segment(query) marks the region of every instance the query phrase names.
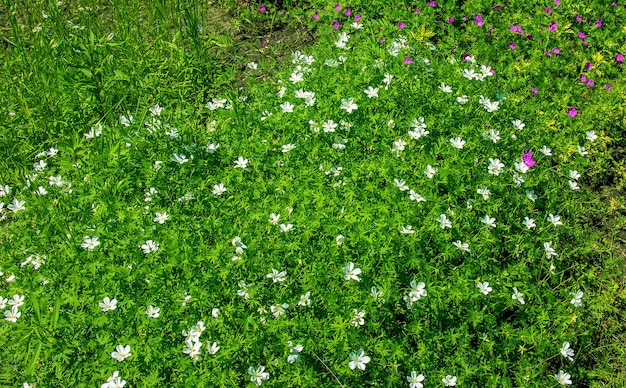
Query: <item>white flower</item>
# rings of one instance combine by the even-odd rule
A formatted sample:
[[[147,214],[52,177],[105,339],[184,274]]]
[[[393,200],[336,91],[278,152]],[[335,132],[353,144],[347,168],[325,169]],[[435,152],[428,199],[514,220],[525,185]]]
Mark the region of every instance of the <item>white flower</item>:
[[[183,164],[189,161],[189,160],[184,154],[180,154],[174,153],[172,159],[172,161],[176,162],[180,164]]]
[[[50,177],[49,178],[49,185],[53,186],[62,187],[65,183],[66,182],[62,180],[61,176],[52,176]]]
[[[249,62],[248,64],[247,62],[247,67],[252,70],[256,70],[258,67],[257,63],[253,62]]]
[[[279,221],[280,217],[280,214],[276,214],[272,213],[271,212],[269,222],[273,225],[277,225]]]
[[[476,74],[473,68],[468,68],[470,69],[463,69],[462,73],[463,77],[467,78],[469,80],[476,78]]]
[[[197,361],[201,348],[203,344],[197,338],[196,342],[189,338],[187,338],[185,342],[185,348],[183,349],[183,353],[188,355],[195,361]]]
[[[410,290],[408,294],[403,297],[403,299],[407,304],[407,308],[411,310],[413,303],[419,301],[423,297],[427,296],[427,292],[425,289],[425,283],[423,282],[418,283],[413,279],[410,283]]]
[[[446,85],[443,83],[442,82],[439,86],[439,89],[446,93],[450,93],[452,92],[452,88],[450,86]]]
[[[297,361],[299,357],[299,353],[303,351],[303,345],[299,344],[295,345],[290,341],[288,341],[287,344],[289,347],[289,351],[288,362],[292,364],[296,362]]]
[[[40,160],[32,165],[35,171],[42,171],[47,165],[46,161]]]
[[[213,188],[212,194],[219,195],[221,195],[227,191],[227,190],[223,184],[221,183],[218,185],[214,185]]]
[[[13,306],[12,305],[11,310],[5,310],[4,312],[5,320],[11,322],[16,323],[17,319],[21,316],[21,312],[18,311],[18,307],[17,306]]]
[[[585,148],[579,145],[577,147],[577,151],[581,156],[585,156],[589,154],[588,153],[585,149]]]
[[[490,227],[496,228],[496,219],[491,217],[487,215],[485,215],[481,220],[483,223]]]
[[[596,131],[590,130],[592,131],[586,131],[586,138],[587,140],[592,142],[596,140],[598,137],[595,132]]]
[[[150,305],[146,309],[146,313],[148,317],[153,318],[158,318],[160,314],[160,309],[159,307],[155,307]]]
[[[491,286],[490,288],[489,286],[489,282],[485,282],[481,283],[480,282],[477,284],[477,288],[478,286],[480,293],[481,291],[484,295],[488,295],[492,290]]]
[[[444,384],[444,386],[456,386],[457,378],[456,376],[447,375],[447,376],[442,379],[442,381]]]
[[[525,217],[524,221],[522,222],[525,227],[527,227],[527,229],[531,229],[536,227],[535,220],[528,217]]]
[[[455,247],[462,251],[470,253],[469,243],[463,243],[459,240],[457,240],[452,243]]]
[[[571,189],[574,190],[579,190],[580,188],[577,182],[572,180],[569,180],[568,183]]]
[[[371,98],[378,97],[378,93],[379,89],[378,88],[374,88],[371,86],[370,86],[363,92],[369,97],[367,98]]]
[[[281,224],[279,227],[281,232],[286,233],[284,232],[288,232],[294,229],[292,224]]]
[[[303,73],[294,71],[291,75],[289,79],[293,84],[303,81]],[[282,99],[282,96],[281,97]]]
[[[443,229],[448,228],[452,228],[452,224],[445,214],[440,214],[440,216],[435,220],[440,223],[440,227]]]
[[[5,309],[7,305],[8,299],[4,298],[0,296],[0,309]],[[0,276],[2,276],[1,274]]]
[[[11,297],[13,298],[8,301],[8,304],[12,306],[19,307],[23,305],[24,304],[24,300],[25,296],[16,294]]]
[[[546,146],[544,144],[540,150],[544,155],[548,156],[552,156],[552,150]]]
[[[503,171],[504,165],[505,164],[501,163],[499,159],[495,159],[489,158],[490,163],[488,169],[489,174],[498,175]]]
[[[561,370],[559,370],[558,374],[554,375],[553,377],[562,385],[572,385],[571,375]]]
[[[520,173],[525,174],[529,169],[529,168],[523,161],[519,161],[515,163],[514,164],[514,168]]]
[[[569,302],[573,305],[577,307],[581,307],[582,305],[582,298],[584,294],[581,290],[576,291],[578,292],[572,292],[569,294],[573,296],[573,299]]]
[[[155,242],[152,240],[148,240],[139,247],[143,250],[143,254],[147,254],[157,252],[159,248],[159,244]]]
[[[551,243],[549,242],[544,242],[543,244],[545,252],[546,257],[549,261],[552,257],[558,256],[558,255],[555,250],[551,247]]]
[[[484,104],[484,109],[488,112],[493,112],[498,110],[499,108],[499,101],[491,101],[487,100]]]
[[[361,370],[365,370],[366,364],[370,362],[370,357],[366,356],[363,349],[359,349],[356,353],[352,352],[349,356],[350,360],[349,364],[349,368],[353,370],[357,368]]]
[[[246,159],[241,156],[240,155],[236,161],[234,161],[235,165],[235,168],[239,168],[244,169],[246,168],[248,163],[248,159]]]
[[[421,196],[421,195],[412,190],[409,191],[409,196],[410,200],[418,202],[426,202],[426,199]]]
[[[286,271],[282,271],[280,272],[272,267],[272,273],[271,273],[265,276],[270,279],[275,283],[278,282],[282,282],[286,280],[287,276],[287,272]]]
[[[533,190],[527,190],[525,193],[527,197],[528,198],[532,201],[534,202],[538,197],[534,192]]]
[[[163,224],[169,219],[169,215],[166,212],[160,213],[157,212],[154,217],[153,222],[158,222],[159,224]]]
[[[285,113],[289,113],[293,112],[294,106],[287,101],[280,105],[280,106],[284,114]]]
[[[514,288],[513,286],[513,290],[512,299],[514,300],[518,300],[519,303],[523,305],[524,303],[525,305],[525,301],[523,298],[524,294],[520,293],[515,286]]]
[[[270,310],[274,316],[276,318],[277,318],[285,314],[286,309],[290,306],[289,305],[285,303],[281,304],[275,305],[270,306]]]
[[[573,180],[578,180],[580,177],[580,175],[577,170],[570,170],[568,176],[569,174],[569,178]]]
[[[484,201],[488,201],[491,194],[490,190],[484,187],[480,187],[482,188],[477,189],[477,193],[483,196]]]
[[[209,354],[213,355],[217,353],[218,352],[220,348],[217,344],[218,343],[214,342],[213,343],[207,346],[207,351],[208,349]]]
[[[9,195],[10,193],[10,187],[7,185],[0,185],[0,197],[4,197]]]
[[[515,120],[511,122],[515,128],[519,130],[523,130],[525,126],[525,124],[518,119]]]
[[[570,343],[566,341],[562,345],[561,349],[560,350],[561,355],[567,359],[571,362],[573,362],[574,353],[573,349],[570,348]]]
[[[355,327],[362,326],[365,324],[364,318],[366,314],[365,311],[360,311],[360,312],[356,309],[353,310],[353,315],[351,319],[351,325]]]
[[[99,240],[98,242],[98,237],[94,237],[84,236],[84,239],[82,244],[81,245],[82,248],[88,249],[88,251],[94,251],[92,250],[100,244]]]
[[[404,140],[400,139],[399,140],[393,142],[392,152],[396,152],[398,154],[399,152],[404,150],[407,144]]]
[[[383,291],[378,290],[376,286],[372,286],[370,290],[370,295],[373,299],[377,300],[381,299],[384,303],[384,299],[382,299],[383,295]]]
[[[213,308],[211,312],[211,315],[214,316],[212,317],[216,319],[218,318],[220,314],[220,310],[217,308]]]
[[[552,223],[555,227],[563,224],[560,219],[560,216],[551,214],[549,214],[547,218],[548,221]]]
[[[391,81],[394,76],[388,73],[385,73],[384,76],[383,83],[386,83],[385,90],[387,90],[389,85],[390,85]]]
[[[463,148],[466,143],[466,141],[462,140],[461,137],[458,137],[450,139],[450,144],[451,142],[452,146],[458,149],[463,149]]]
[[[411,225],[401,226],[400,233],[403,234],[412,234],[416,231],[414,231],[412,226]]]
[[[394,184],[400,191],[404,191],[409,190],[409,188],[406,184],[404,180],[402,180],[394,179]]]
[[[21,200],[17,200],[15,197],[12,202],[6,208],[14,213],[16,213],[21,210],[25,210],[25,201]]]
[[[254,367],[249,367],[247,371],[247,373],[251,376],[251,380],[250,381],[255,383],[257,386],[261,386],[262,382],[262,381],[270,379],[269,378],[269,374],[268,372],[264,372],[265,368],[265,367],[261,365],[255,369]]]
[[[338,247],[342,245],[345,238],[346,237],[340,234],[336,236],[335,241]]]
[[[341,102],[340,109],[346,110],[347,113],[352,113],[352,111],[357,109],[358,105],[355,103],[353,98],[348,98],[350,99],[341,99]]]
[[[109,297],[105,297],[102,302],[98,303],[99,307],[101,308],[103,312],[111,311],[116,309],[117,301],[116,299],[112,299],[112,301]]]
[[[424,172],[429,179],[432,179],[435,175],[437,171],[437,169],[432,167],[431,165],[427,165],[427,166]]]
[[[282,152],[285,153],[286,153],[296,148],[295,144],[287,144],[282,146]]]
[[[501,139],[499,131],[495,131],[494,129],[490,129],[488,133],[484,133],[483,136],[491,140],[495,144]]]
[[[111,353],[112,358],[116,359],[119,363],[120,362],[127,358],[131,356],[131,349],[129,345],[124,346],[122,345],[117,345],[114,352]]]
[[[304,306],[306,307],[311,305],[311,302],[310,297],[311,293],[310,292],[306,292],[303,296],[302,294],[298,303],[299,306]]]
[[[353,262],[348,262],[347,266],[342,268],[342,270],[344,274],[344,279],[347,280],[353,280],[360,281],[360,278],[357,276],[362,272],[360,268],[355,268],[355,266]]]
[[[107,379],[105,384],[101,385],[101,388],[122,388],[126,385],[126,381],[121,379],[119,376],[119,372],[115,371],[112,376],[111,376]]]
[[[33,194],[38,195],[45,195],[47,194],[47,190],[44,187],[40,186],[39,186],[37,190],[33,192]]]
[[[469,100],[469,99],[467,95],[464,95],[457,97],[457,99],[456,99],[459,104],[466,104]]]
[[[412,371],[410,376],[407,376],[407,380],[409,383],[409,388],[423,388],[423,384],[421,383],[425,378],[423,374],[419,374],[419,375],[414,371]]]

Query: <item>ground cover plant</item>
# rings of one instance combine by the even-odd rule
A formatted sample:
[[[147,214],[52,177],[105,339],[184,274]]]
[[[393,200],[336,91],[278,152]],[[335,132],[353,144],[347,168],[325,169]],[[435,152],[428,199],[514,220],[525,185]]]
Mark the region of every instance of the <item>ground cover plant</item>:
[[[623,223],[621,198],[606,203],[594,192],[609,175],[619,184],[623,168],[611,149],[622,139],[625,119],[623,106],[624,3],[556,1],[541,4],[475,1],[457,3],[382,4],[377,2],[286,4],[227,4],[234,22],[215,21],[207,4],[126,1],[71,3],[56,2],[6,3],[2,7],[5,51],[1,78],[0,153],[0,307],[3,311],[0,381],[5,386],[173,386],[281,386],[496,387],[619,386],[624,383],[624,264],[613,238]],[[287,52],[273,25],[305,32],[311,44]],[[238,41],[232,37],[241,26],[258,26],[259,35]],[[615,212],[609,227],[598,228],[610,210]]]

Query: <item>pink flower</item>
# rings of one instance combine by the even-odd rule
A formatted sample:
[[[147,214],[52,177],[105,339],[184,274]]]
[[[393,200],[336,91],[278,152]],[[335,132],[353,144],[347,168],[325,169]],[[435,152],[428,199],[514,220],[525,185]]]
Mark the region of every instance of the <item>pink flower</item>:
[[[361,15],[359,14],[357,14],[354,18],[354,19],[357,23],[361,18]]]
[[[587,71],[591,70],[593,68],[593,64],[590,62],[586,62],[584,66],[584,70]]]
[[[531,89],[532,93],[537,94],[538,94],[538,89],[534,87]]]
[[[552,50],[551,50],[554,54],[559,55],[561,53],[560,49],[556,48],[552,48]]]
[[[516,49],[517,46],[516,45],[514,42],[510,42],[509,45],[510,49],[514,49],[512,50]]]
[[[345,11],[346,16],[350,16],[351,14],[351,9],[349,8],[348,7]]]
[[[484,22],[482,20],[478,20],[477,22],[476,20],[476,25],[480,27],[484,26]]]
[[[467,19],[464,15],[461,20],[463,21],[467,21]]]
[[[524,152],[522,159],[524,163],[527,167],[531,167],[535,165],[536,161],[533,158],[532,154],[529,149],[525,149]]]
[[[581,23],[583,20],[580,14],[577,14],[576,17],[576,21],[579,23]]]
[[[544,54],[548,56],[548,57],[552,57],[552,53],[546,50],[544,50]]]
[[[588,44],[588,42],[584,40],[582,40],[581,43],[583,46],[587,46]]]
[[[413,62],[413,61],[410,57],[406,56],[404,62],[405,65],[412,64]]]
[[[315,12],[312,16],[313,19],[318,19],[319,15],[316,13]]]
[[[386,41],[382,38],[380,38],[379,41],[379,43],[383,43]]]
[[[452,17],[450,17],[446,20],[450,23],[453,23],[454,22],[454,18]]]
[[[610,84],[606,84],[604,88],[605,90],[610,91],[611,91],[612,87]]]
[[[578,32],[577,35],[580,39],[584,39],[586,38],[586,34],[582,32]]]
[[[615,59],[616,57],[616,61],[620,64],[623,64],[624,62],[624,55],[620,53],[617,53]]]
[[[261,5],[259,8],[259,9],[261,12],[265,12],[267,9],[265,5]]]
[[[414,11],[415,14],[420,14],[420,10],[417,8],[415,8]]]
[[[340,26],[339,22],[335,21],[332,23],[332,27],[336,30],[339,29]]]
[[[589,79],[587,79],[586,83],[589,87],[593,87],[595,84],[593,80]]]
[[[602,20],[599,18],[595,23],[595,25],[597,28],[601,28],[602,26]]]
[[[492,5],[492,10],[498,10],[502,7],[499,5],[494,5],[493,7]]]
[[[586,82],[587,80],[586,76],[584,74],[580,74],[580,81],[582,82]]]
[[[398,28],[402,29],[405,28],[405,23],[403,22],[399,22],[398,24]]]
[[[544,8],[544,10],[547,14],[551,14],[552,13],[552,9],[548,8]]]
[[[261,42],[261,43],[263,46],[267,44],[268,43],[264,40],[262,41]]]
[[[549,32],[553,32],[557,30],[558,24],[554,21],[552,21],[550,25],[547,28]]]
[[[577,111],[575,107],[571,107],[567,109],[567,112],[568,116],[573,117],[575,117],[577,115]]]
[[[433,7],[437,7],[438,5],[437,1],[431,1],[427,3],[427,5]]]
[[[560,0],[555,0],[554,3],[557,7],[558,6],[561,4]]]
[[[336,9],[338,11],[342,10],[341,9],[341,5],[338,3],[334,5],[334,9]]]

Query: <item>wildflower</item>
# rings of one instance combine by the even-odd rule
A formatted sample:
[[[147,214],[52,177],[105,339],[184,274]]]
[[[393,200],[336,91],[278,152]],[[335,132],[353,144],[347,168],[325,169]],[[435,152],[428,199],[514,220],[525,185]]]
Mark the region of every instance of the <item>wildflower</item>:
[[[575,107],[571,107],[567,109],[567,112],[568,116],[573,117],[575,117],[577,115],[577,111]]]
[[[289,113],[293,112],[294,105],[291,104],[287,101],[280,105],[280,106],[284,114],[285,113]]]
[[[490,190],[484,187],[480,187],[482,188],[477,189],[477,193],[483,196],[484,201],[488,201],[491,194]]]
[[[504,165],[505,164],[501,163],[499,159],[495,159],[489,158],[490,163],[488,169],[489,174],[498,175],[503,171]]]
[[[450,139],[450,144],[451,142],[452,146],[458,149],[463,149],[463,148],[466,143],[466,141],[462,140],[461,137],[455,137],[457,138]]]
[[[126,386],[126,381],[121,379],[119,376],[119,372],[115,371],[112,376],[111,376],[105,381],[107,382],[100,387],[103,388],[120,388],[124,387],[125,384]]]
[[[535,220],[528,217],[525,217],[524,222],[523,220],[523,225],[527,227],[529,229],[534,228],[536,227]]]
[[[536,161],[533,159],[532,154],[529,149],[525,149],[524,152],[524,154],[522,158],[524,163],[527,167],[531,167],[535,165]]]
[[[281,304],[275,305],[270,306],[270,310],[274,316],[276,318],[277,318],[285,314],[286,309],[290,306],[289,305],[285,303]]]
[[[423,297],[427,296],[427,292],[425,289],[425,283],[423,282],[417,283],[414,279],[410,283],[410,292],[402,298],[407,304],[407,308],[411,310],[413,303],[419,301]]]
[[[105,297],[102,302],[98,303],[99,307],[101,308],[103,312],[106,312],[111,311],[116,309],[117,301],[116,299],[112,299],[112,301],[109,297]]]
[[[573,299],[569,303],[577,307],[581,307],[582,305],[582,298],[584,294],[581,290],[576,291],[578,292],[572,292],[569,294],[573,296]]]
[[[318,19],[319,15],[316,13],[315,12],[312,16],[313,19]]]
[[[124,346],[122,345],[117,345],[114,352],[111,353],[112,358],[116,359],[119,363],[120,362],[127,358],[131,356],[131,349],[129,345]]]
[[[367,90],[364,91],[365,94],[370,98],[378,97],[378,88],[374,88],[370,86],[369,86]]]
[[[615,57],[617,62],[617,63],[622,64],[624,63],[624,55],[618,52]]]
[[[349,356],[350,360],[349,364],[349,368],[353,370],[357,368],[361,370],[365,370],[366,364],[370,362],[370,357],[366,356],[363,349],[359,349],[356,353],[352,352]]]
[[[15,197],[12,202],[6,208],[14,213],[17,213],[18,211],[25,210],[25,201],[21,200],[17,200]]]
[[[184,154],[180,154],[174,153],[172,159],[172,161],[176,162],[180,164],[183,164],[189,161],[189,159]]]
[[[573,362],[574,352],[572,348],[571,350],[570,343],[566,341],[562,345],[561,349],[560,350],[561,355],[567,359],[569,360],[567,361]]]
[[[481,219],[481,223],[482,222],[488,226],[495,228],[496,228],[496,219],[494,218],[492,218],[487,215],[486,215]]]
[[[476,285],[479,289],[479,291],[485,295],[488,295],[492,290],[491,286],[490,288],[489,286],[489,282],[485,282],[481,283],[480,282]]]
[[[437,169],[432,167],[431,165],[427,165],[427,166],[424,172],[429,179],[432,179],[435,175],[437,171]]]
[[[365,322],[364,319],[366,313],[364,311],[360,311],[360,312],[356,309],[353,310],[353,315],[351,319],[351,325],[355,327],[362,326],[363,326]]]
[[[409,195],[410,200],[418,202],[424,202],[427,200],[420,195],[413,190],[410,190]]]
[[[411,234],[415,233],[412,226],[411,225],[401,226],[400,233],[403,234]]]
[[[559,370],[558,374],[554,375],[553,377],[562,385],[572,385],[571,375],[561,370]]]
[[[271,213],[269,222],[273,225],[277,225],[280,217],[280,214],[277,214]]]
[[[558,255],[555,250],[551,247],[551,243],[549,242],[544,242],[543,244],[545,252],[546,257],[549,261],[552,257],[558,256]]]
[[[523,130],[525,126],[525,124],[518,119],[515,120],[511,122],[515,128],[519,130]]]
[[[287,144],[282,146],[282,152],[285,153],[286,153],[296,148],[295,144]]]
[[[404,64],[407,65],[412,64],[413,62],[413,61],[410,57],[406,56],[405,55]]]
[[[94,251],[92,250],[100,244],[99,240],[98,242],[98,237],[94,237],[84,236],[84,239],[82,244],[81,245],[82,248],[88,249],[88,251]]]
[[[417,375],[416,371],[412,371],[410,376],[407,376],[407,380],[409,383],[409,388],[423,388],[423,384],[421,383],[425,378],[423,374],[421,374]]]
[[[207,345],[207,349],[209,353],[209,354],[213,355],[217,353],[218,352],[220,348],[217,344],[216,342],[211,343],[213,344]]]
[[[264,372],[265,368],[265,367],[261,365],[262,366],[256,367],[258,368],[250,367],[248,368],[247,373],[251,376],[251,380],[250,381],[255,383],[257,386],[261,386],[262,382],[262,381],[270,379],[269,378],[269,374],[268,372]]]
[[[435,220],[438,221],[440,223],[440,227],[443,229],[448,228],[452,228],[452,224],[445,214],[440,214],[440,216]]]
[[[149,305],[146,309],[146,315],[151,318],[158,318],[160,315],[160,308]]]
[[[468,102],[469,100],[468,96],[465,95],[457,97],[457,102],[461,104],[464,104]]]
[[[272,269],[272,273],[266,275],[267,278],[272,279],[273,283],[285,281],[287,277],[287,273],[286,271],[282,271],[280,272],[273,268]]]
[[[218,185],[214,185],[213,188],[212,194],[219,195],[221,195],[227,191],[227,190],[223,184],[221,183]]]
[[[551,149],[544,145],[540,150],[544,155],[548,156],[552,156]]]
[[[524,294],[520,293],[515,286],[514,288],[513,286],[513,290],[512,299],[514,300],[518,300],[521,305],[525,304],[525,302],[523,298]]]
[[[303,351],[303,347],[301,344],[293,345],[292,341],[287,341],[287,344],[289,348],[288,362],[291,364],[295,363],[298,359],[299,357],[299,353]]]
[[[513,50],[517,48],[516,44],[513,42],[509,42],[509,44],[508,44],[510,48],[511,49]]]
[[[470,252],[469,243],[463,243],[459,240],[452,242],[453,245],[462,251],[468,252],[468,253]]]
[[[188,355],[193,359],[191,360],[197,361],[200,353],[201,348],[203,344],[199,340],[199,339],[194,340],[188,337],[185,341],[185,348],[183,349],[183,353]]]
[[[348,98],[350,99],[341,99],[341,104],[340,109],[344,109],[348,113],[352,113],[352,111],[357,109],[358,105],[354,103],[354,99],[352,98]]]
[[[284,232],[288,232],[294,229],[292,224],[281,224],[279,227],[281,232],[286,233]]]
[[[144,253],[145,254],[157,252],[159,248],[159,244],[154,242],[153,240],[147,240],[145,243],[140,246]]]
[[[406,26],[404,22],[399,22],[398,24],[398,28],[401,29],[405,28],[405,26]]]
[[[587,140],[592,142],[596,140],[598,137],[595,132],[596,131],[590,130],[592,131],[586,131],[586,138]]]
[[[402,180],[394,179],[394,184],[400,191],[404,191],[409,190],[409,188],[406,184],[404,180]]]
[[[442,379],[442,381],[444,384],[444,386],[456,386],[457,378],[456,376],[447,375],[446,377]]]
[[[239,156],[237,160],[234,161],[235,165],[235,168],[239,168],[244,169],[247,167],[248,162],[249,161],[241,156]]]
[[[157,212],[154,217],[153,222],[158,222],[159,224],[163,224],[169,219],[169,215],[166,212],[160,213]]]
[[[360,278],[357,276],[362,272],[360,268],[355,268],[355,266],[353,262],[348,262],[347,266],[342,268],[342,270],[344,274],[344,279],[347,280],[353,280],[360,281]]]
[[[560,219],[560,216],[551,214],[549,214],[547,218],[548,221],[552,223],[555,227],[563,224]]]
[[[311,305],[311,302],[310,297],[311,293],[309,292],[307,292],[303,295],[301,295],[298,305],[301,306],[307,307]]]
[[[11,310],[5,310],[4,312],[5,320],[11,322],[16,323],[18,318],[20,318],[21,314],[22,313],[18,311],[18,307],[17,306],[13,306],[12,305]]]
[[[449,86],[443,83],[442,82],[439,86],[439,89],[446,93],[450,93],[452,92],[452,88]]]
[[[492,140],[495,145],[500,139],[501,139],[499,131],[495,131],[494,129],[490,129],[489,131],[485,136],[491,140]]]

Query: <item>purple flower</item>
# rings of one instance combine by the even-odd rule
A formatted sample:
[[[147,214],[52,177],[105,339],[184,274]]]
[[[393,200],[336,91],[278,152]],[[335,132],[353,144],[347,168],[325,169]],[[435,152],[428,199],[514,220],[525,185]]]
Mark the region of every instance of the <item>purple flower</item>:
[[[461,19],[463,21],[467,21],[467,19],[464,15]]]
[[[453,23],[454,21],[454,17],[450,17],[446,20],[450,23]]]
[[[525,149],[524,152],[522,159],[524,163],[527,167],[531,167],[535,165],[537,163],[536,162],[533,158],[532,154],[529,149]]]
[[[464,62],[468,62],[470,57],[472,56],[469,54],[463,54],[461,57],[461,58]]]
[[[575,107],[571,107],[567,109],[567,115],[571,117],[575,117],[577,115],[577,111]]]
[[[590,87],[594,87],[595,84],[593,80],[589,79],[587,79],[586,84]]]
[[[265,5],[261,5],[259,8],[259,9],[261,12],[265,12],[267,9]]]
[[[429,6],[433,7],[437,7],[438,5],[437,1],[430,1],[426,4]]]
[[[581,23],[583,20],[580,14],[577,14],[576,17],[576,21],[579,23]]]
[[[405,57],[404,63],[405,65],[412,64],[413,62],[413,61],[410,57],[406,56]]]
[[[549,32],[553,32],[557,30],[558,24],[554,21],[552,21],[550,25],[547,28]]]
[[[361,18],[361,15],[359,14],[357,14],[354,18],[354,19],[357,23]]]
[[[415,14],[420,14],[420,10],[417,8],[415,8],[414,11]]]
[[[548,8],[544,8],[544,10],[547,14],[551,14],[552,13],[552,9]]]
[[[560,0],[555,0],[554,3],[557,7],[558,6],[561,4]]]
[[[583,46],[587,46],[588,44],[588,42],[584,40],[582,40],[581,43]]]
[[[586,34],[582,32],[578,32],[577,35],[580,39],[584,39],[586,38]]]
[[[587,80],[586,76],[584,74],[580,74],[580,81],[582,82],[586,82]]]
[[[516,49],[517,46],[516,45],[514,42],[510,42],[509,45],[510,49],[514,49],[512,50]]]
[[[593,67],[593,64],[590,62],[586,62],[584,66],[584,70],[586,71],[590,71]]]
[[[498,10],[502,7],[499,5],[494,5],[493,7],[492,5],[492,10]]]
[[[532,38],[532,34],[528,34],[524,37],[528,40],[531,40]]]
[[[380,38],[379,41],[379,43],[383,43],[386,41],[382,38]]]
[[[484,26],[484,22],[481,20],[477,20],[476,23],[476,25],[480,27]]]
[[[620,53],[617,53],[615,59],[616,57],[616,61],[620,64],[623,64],[624,62],[624,55]]]
[[[405,28],[405,23],[403,22],[399,22],[398,24],[398,28],[402,29]]]
[[[337,2],[334,6],[334,9],[338,11],[342,10],[341,9],[341,5],[338,3]]]
[[[595,23],[595,25],[597,28],[601,28],[602,26],[602,21],[600,17]]]
[[[537,94],[538,94],[538,89],[534,87],[531,89],[532,93]]]
[[[261,43],[263,46],[267,44],[268,43],[264,40],[262,41],[261,42]]]
[[[552,57],[552,53],[546,50],[544,50],[544,54],[548,56],[548,57]]]
[[[339,29],[340,26],[339,22],[335,21],[332,23],[332,27],[336,30]]]
[[[551,50],[554,54],[558,55],[562,52],[557,48],[552,48],[552,50]]]
[[[346,16],[350,16],[351,14],[351,9],[349,8],[348,7],[345,11]]]
[[[319,15],[316,13],[315,12],[312,16],[313,19],[318,19]]]
[[[610,84],[606,84],[604,88],[605,90],[610,91],[611,91],[612,88]]]

